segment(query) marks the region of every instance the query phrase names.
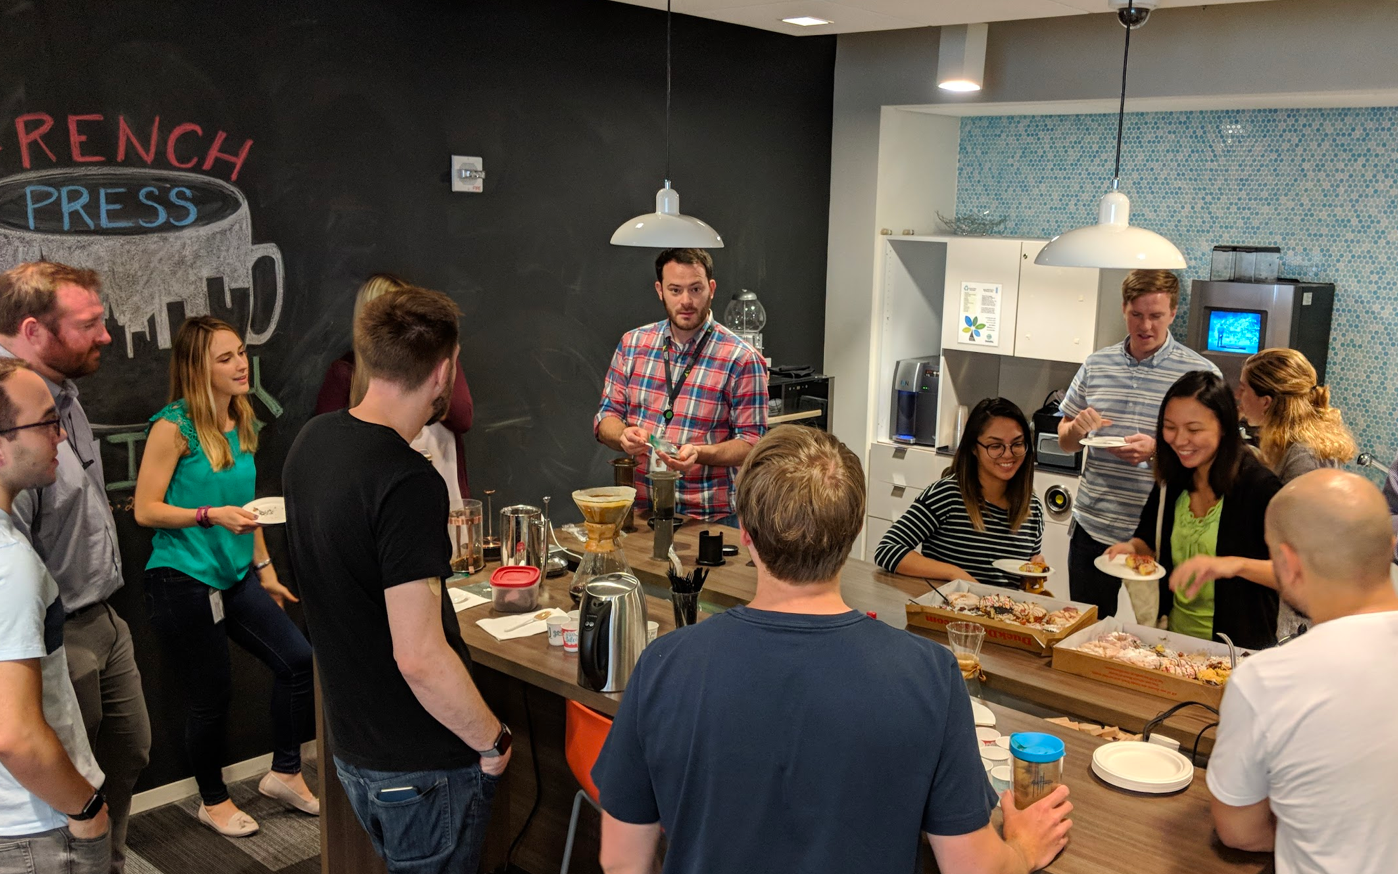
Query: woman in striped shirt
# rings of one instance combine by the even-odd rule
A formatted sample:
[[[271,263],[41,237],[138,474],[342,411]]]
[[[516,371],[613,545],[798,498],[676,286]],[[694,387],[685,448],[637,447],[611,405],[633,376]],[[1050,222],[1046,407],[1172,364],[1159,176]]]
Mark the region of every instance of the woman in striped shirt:
[[[995,560],[1042,561],[1043,505],[1033,493],[1032,479],[1034,456],[1027,422],[1019,407],[1002,397],[983,400],[972,410],[949,474],[926,490],[882,538],[874,554],[877,564],[890,572],[938,580],[958,579],[1019,589],[1019,579],[991,566]]]

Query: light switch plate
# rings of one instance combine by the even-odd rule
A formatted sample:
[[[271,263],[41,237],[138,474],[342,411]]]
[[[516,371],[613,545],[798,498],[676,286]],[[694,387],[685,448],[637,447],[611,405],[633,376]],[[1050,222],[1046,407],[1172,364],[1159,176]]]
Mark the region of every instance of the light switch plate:
[[[483,161],[481,157],[471,156],[459,156],[453,155],[451,159],[451,191],[456,192],[479,193],[483,191],[483,178],[462,178],[460,170],[467,169],[477,171],[483,171]]]

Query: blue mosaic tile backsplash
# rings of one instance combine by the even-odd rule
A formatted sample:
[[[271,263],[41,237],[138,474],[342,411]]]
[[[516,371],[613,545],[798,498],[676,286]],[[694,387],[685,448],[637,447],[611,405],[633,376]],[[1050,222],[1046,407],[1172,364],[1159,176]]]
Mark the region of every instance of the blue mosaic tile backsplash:
[[[1218,244],[1278,245],[1282,251],[1282,277],[1335,283],[1337,292],[1328,374],[1333,403],[1341,409],[1362,450],[1375,453],[1386,467],[1398,450],[1398,191],[1398,108],[1359,108],[1127,113],[1120,187],[1131,199],[1132,223],[1161,233],[1178,246],[1188,262],[1175,334],[1182,340],[1188,316],[1189,281],[1209,278],[1211,249]],[[1096,220],[1097,202],[1111,181],[1116,115],[965,117],[961,123],[957,199],[958,212],[985,210],[1008,219],[1003,235],[1045,238]]]

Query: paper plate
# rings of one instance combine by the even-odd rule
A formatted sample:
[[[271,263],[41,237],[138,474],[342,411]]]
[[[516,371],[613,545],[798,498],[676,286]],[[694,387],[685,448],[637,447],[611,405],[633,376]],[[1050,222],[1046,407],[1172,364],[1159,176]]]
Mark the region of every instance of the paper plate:
[[[1159,580],[1165,576],[1165,570],[1163,566],[1158,564],[1153,572],[1148,575],[1141,575],[1126,566],[1123,555],[1109,560],[1105,555],[1100,555],[1094,561],[1095,567],[1105,573],[1125,580],[1136,581],[1148,581]]]
[[[1014,576],[1041,578],[1045,578],[1054,572],[1052,568],[1042,572],[1032,572],[1021,570],[1021,566],[1027,562],[1011,559],[1000,559],[992,562],[992,567]]]
[[[259,524],[265,525],[274,524],[282,524],[287,521],[285,501],[284,497],[265,497],[256,499],[243,506],[243,508],[257,515]]]
[[[1104,781],[1119,788],[1150,794],[1167,794],[1181,790],[1189,786],[1194,776],[1194,767],[1184,755],[1160,745],[1146,742],[1119,741],[1105,744],[1097,748],[1093,755],[1092,770]]]
[[[996,724],[996,718],[994,713],[989,708],[977,701],[972,700],[971,703],[974,720],[976,726],[990,727],[993,728]]]
[[[1081,446],[1097,448],[1119,448],[1128,444],[1124,437],[1112,436],[1088,436],[1079,441]]]

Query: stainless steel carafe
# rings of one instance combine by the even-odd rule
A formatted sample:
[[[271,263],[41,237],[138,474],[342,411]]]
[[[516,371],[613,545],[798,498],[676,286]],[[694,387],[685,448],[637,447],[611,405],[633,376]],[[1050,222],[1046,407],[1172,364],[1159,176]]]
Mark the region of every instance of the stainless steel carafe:
[[[595,577],[585,585],[579,609],[579,686],[601,692],[622,692],[646,644],[647,611],[645,597],[637,578],[628,573],[613,573]]]
[[[537,507],[522,504],[505,507],[500,512],[501,566],[527,565],[543,569],[547,554],[546,534],[542,511]]]

